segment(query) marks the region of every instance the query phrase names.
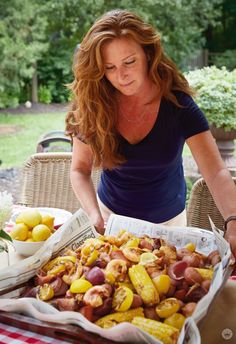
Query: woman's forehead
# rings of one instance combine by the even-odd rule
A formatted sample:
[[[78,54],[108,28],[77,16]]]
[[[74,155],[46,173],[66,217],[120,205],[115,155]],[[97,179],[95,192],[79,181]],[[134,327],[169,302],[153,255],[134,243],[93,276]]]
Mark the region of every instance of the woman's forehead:
[[[115,38],[103,44],[101,51],[102,53],[102,57],[104,60],[118,56],[125,58],[129,56],[130,55],[136,54],[142,51],[143,51],[141,45],[131,38],[127,37],[124,37],[120,38]]]

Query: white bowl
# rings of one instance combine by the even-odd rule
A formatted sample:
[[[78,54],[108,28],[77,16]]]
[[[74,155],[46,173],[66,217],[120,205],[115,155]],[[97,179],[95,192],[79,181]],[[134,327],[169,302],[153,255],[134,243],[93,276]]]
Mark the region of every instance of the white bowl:
[[[15,240],[13,238],[13,245],[15,249],[16,252],[21,255],[27,257],[34,255],[43,245],[46,242],[44,241],[34,242],[30,242]]]

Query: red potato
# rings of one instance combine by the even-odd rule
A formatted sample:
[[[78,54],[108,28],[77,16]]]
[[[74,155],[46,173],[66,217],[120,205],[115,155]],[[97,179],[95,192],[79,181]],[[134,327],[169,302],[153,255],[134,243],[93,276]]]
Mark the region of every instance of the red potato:
[[[171,284],[168,291],[166,295],[166,297],[172,297],[174,294],[176,290],[176,286],[175,286],[172,284]]]
[[[183,301],[187,293],[186,289],[178,289],[180,290],[176,290],[173,296],[179,300],[182,300]]]
[[[77,311],[78,309],[78,305],[77,301],[73,298],[57,298],[59,299],[55,299],[54,302],[59,310],[62,311]]]
[[[35,286],[35,287],[27,289],[22,296],[25,297],[36,297],[37,293],[38,295],[39,287],[41,286]]]
[[[201,288],[202,287],[204,291],[208,292],[210,288],[211,282],[211,280],[209,279],[205,279],[207,280],[203,280],[201,284]]]
[[[186,317],[187,317],[191,316],[195,309],[197,304],[196,302],[189,302],[185,304],[181,309],[182,314]]]
[[[153,244],[149,241],[145,239],[141,239],[139,245],[140,248],[143,249],[147,249],[151,251],[153,250],[154,244],[153,242]]]
[[[140,295],[134,293],[133,296],[133,301],[130,308],[136,308],[141,307],[143,303],[142,299]]]
[[[100,316],[98,317],[104,316],[110,313],[112,309],[112,299],[113,298],[109,297],[108,298],[104,300],[102,305],[93,309],[95,310],[93,312],[95,316]]]
[[[216,249],[215,251],[212,251],[207,257],[206,262],[210,265],[214,266],[218,263],[220,262],[221,258],[219,253]]]
[[[188,266],[193,267],[200,267],[201,261],[200,257],[198,257],[200,256],[194,253],[193,253],[189,255],[185,255],[182,259],[182,261],[184,261],[188,263]]]
[[[189,267],[185,269],[184,273],[184,277],[186,281],[189,285],[194,285],[196,283],[200,284],[202,281],[202,277],[198,271],[194,268],[193,267]]]
[[[85,274],[87,280],[93,285],[100,285],[105,283],[105,276],[104,272],[98,267],[96,266],[91,269]]]
[[[144,310],[145,318],[152,319],[158,321],[160,321],[160,319],[156,312],[155,308],[157,307],[154,306],[152,307],[144,307]]]
[[[184,278],[184,274],[187,267],[188,267],[188,263],[183,261],[177,261],[169,266],[168,270],[168,274],[171,279],[178,281],[183,279]]]
[[[192,286],[186,294],[184,298],[184,301],[187,302],[198,302],[205,294],[206,296],[207,291],[202,288],[197,282],[196,284]]]
[[[56,280],[55,280],[52,282],[50,284],[54,291],[54,296],[61,296],[65,295],[68,289],[68,285],[59,277],[57,277]]]
[[[93,307],[89,306],[91,305],[88,305],[81,307],[78,311],[88,320],[92,322],[94,318],[93,311]]]

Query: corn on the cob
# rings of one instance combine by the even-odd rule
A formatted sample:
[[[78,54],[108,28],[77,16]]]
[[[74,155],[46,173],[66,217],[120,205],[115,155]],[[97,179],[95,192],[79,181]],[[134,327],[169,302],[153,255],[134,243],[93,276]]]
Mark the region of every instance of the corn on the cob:
[[[149,333],[150,334],[163,342],[163,344],[176,344],[178,339],[179,334],[179,330],[176,328],[172,326],[165,324],[161,322],[150,319],[148,319],[137,316],[138,317],[134,317],[131,323],[141,329]]]
[[[125,312],[118,312],[110,314],[107,315],[99,319],[95,322],[96,324],[97,325],[103,328],[108,328],[117,325],[118,323],[125,322],[131,322],[134,317],[137,316],[141,318],[142,320],[144,317],[143,309],[144,308],[141,307],[137,308],[131,309]]]
[[[211,280],[213,276],[213,272],[215,272],[211,269],[197,268],[194,268],[197,270],[204,280],[206,279],[210,279]]]
[[[133,265],[128,271],[130,279],[134,287],[137,292],[141,297],[145,305],[151,306],[157,304],[160,300],[158,292],[153,283],[144,266],[140,265]]]

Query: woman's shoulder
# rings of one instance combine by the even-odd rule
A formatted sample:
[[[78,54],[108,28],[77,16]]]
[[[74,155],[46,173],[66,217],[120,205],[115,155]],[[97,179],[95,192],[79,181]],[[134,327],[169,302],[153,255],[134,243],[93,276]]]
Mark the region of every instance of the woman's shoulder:
[[[191,95],[188,94],[182,91],[176,90],[174,90],[173,93],[176,98],[178,102],[179,103],[184,106],[187,106],[194,103],[194,101]]]

